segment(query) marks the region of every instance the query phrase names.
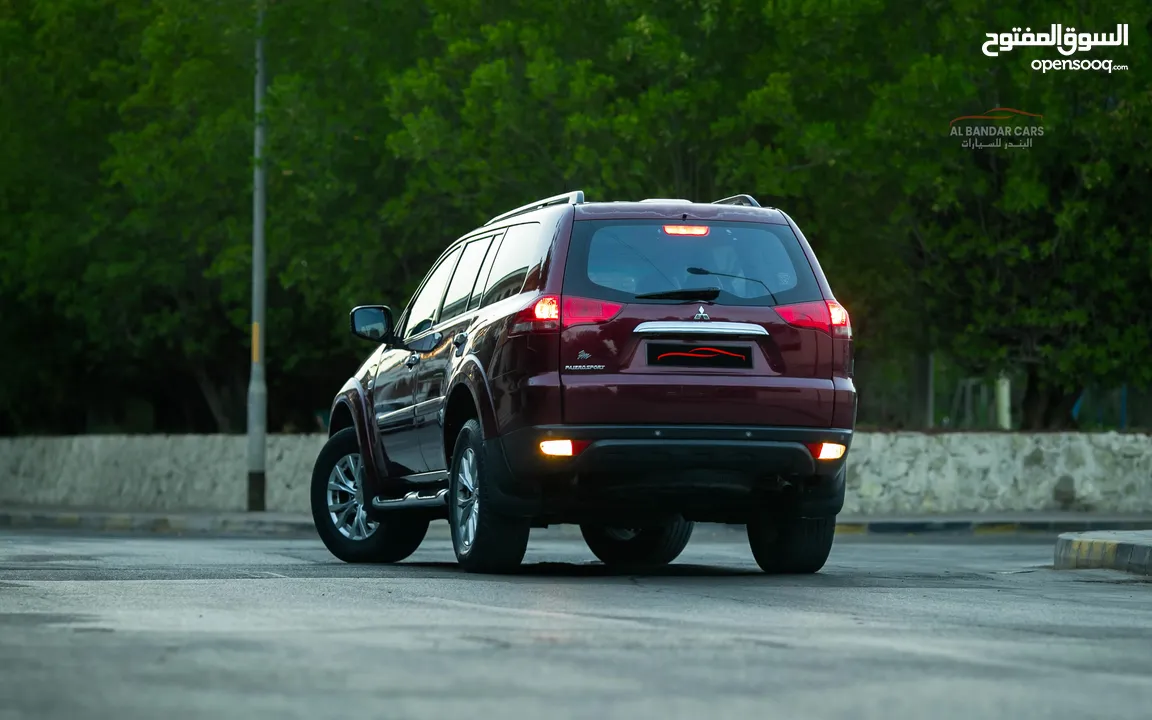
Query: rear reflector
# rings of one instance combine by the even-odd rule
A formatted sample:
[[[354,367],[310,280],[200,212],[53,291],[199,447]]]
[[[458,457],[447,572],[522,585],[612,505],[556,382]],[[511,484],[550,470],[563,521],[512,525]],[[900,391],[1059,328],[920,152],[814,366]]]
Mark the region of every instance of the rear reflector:
[[[833,443],[810,443],[807,446],[815,460],[837,460],[844,456],[846,449],[844,445]]]
[[[829,300],[827,301],[817,301],[774,307],[780,317],[787,323],[795,327],[816,329],[824,332],[835,338],[852,339],[851,321],[847,312],[837,301]]]
[[[677,225],[666,225],[662,228],[667,235],[688,236],[707,236],[711,229],[707,226]]]
[[[543,455],[558,457],[570,457],[578,454],[588,446],[591,442],[584,440],[579,440],[575,441],[566,439],[558,440],[545,440],[540,443],[540,449]]]

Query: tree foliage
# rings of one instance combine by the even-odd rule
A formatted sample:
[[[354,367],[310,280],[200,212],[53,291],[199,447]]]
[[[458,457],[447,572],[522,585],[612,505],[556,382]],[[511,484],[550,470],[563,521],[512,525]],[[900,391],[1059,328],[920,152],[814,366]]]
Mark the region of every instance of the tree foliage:
[[[805,229],[858,331],[861,362],[897,347],[944,352],[975,374],[1015,371],[1029,378],[1024,420],[1033,427],[1061,425],[1077,392],[1088,384],[1151,384],[1152,244],[1149,41],[1152,6],[1132,0],[1092,6],[1061,0],[1012,6],[974,0],[770,0],[605,0],[431,0],[427,2],[276,0],[267,7],[269,260],[267,343],[272,428],[309,428],[363,351],[345,333],[347,308],[363,301],[403,305],[430,261],[449,241],[496,213],[538,197],[582,187],[590,198],[716,197],[745,191],[788,210]],[[73,432],[105,428],[232,432],[242,428],[248,368],[255,6],[216,0],[0,0],[0,387],[0,431]],[[1036,72],[1030,60],[1063,58],[1051,48],[1022,48],[990,58],[979,52],[986,33],[1053,22],[1100,32],[1128,22],[1131,45],[1085,53],[1128,65],[1126,72]],[[968,150],[948,134],[950,119],[1007,106],[1043,115],[1044,135],[1025,151]]]

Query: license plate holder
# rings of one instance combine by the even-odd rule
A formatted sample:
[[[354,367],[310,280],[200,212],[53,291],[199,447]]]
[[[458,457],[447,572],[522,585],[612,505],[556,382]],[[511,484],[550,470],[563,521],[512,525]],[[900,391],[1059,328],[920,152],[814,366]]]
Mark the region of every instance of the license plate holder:
[[[749,369],[753,367],[751,346],[707,343],[690,344],[684,343],[648,343],[647,348],[647,361],[649,366],[712,369]]]

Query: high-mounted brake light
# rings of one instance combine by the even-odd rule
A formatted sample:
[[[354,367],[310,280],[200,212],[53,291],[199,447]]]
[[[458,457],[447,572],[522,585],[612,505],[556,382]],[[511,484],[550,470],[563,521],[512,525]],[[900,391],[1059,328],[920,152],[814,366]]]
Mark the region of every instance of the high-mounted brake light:
[[[546,295],[534,300],[513,317],[509,331],[512,335],[533,332],[554,332],[577,325],[598,324],[610,320],[619,314],[624,305],[617,303],[574,297],[565,297],[561,299],[554,295]]]
[[[849,316],[845,308],[835,301],[816,301],[775,307],[776,312],[787,323],[795,327],[821,330],[835,338],[852,339],[852,330]]]
[[[708,226],[686,225],[664,225],[663,230],[667,235],[686,236],[707,236],[711,230]]]

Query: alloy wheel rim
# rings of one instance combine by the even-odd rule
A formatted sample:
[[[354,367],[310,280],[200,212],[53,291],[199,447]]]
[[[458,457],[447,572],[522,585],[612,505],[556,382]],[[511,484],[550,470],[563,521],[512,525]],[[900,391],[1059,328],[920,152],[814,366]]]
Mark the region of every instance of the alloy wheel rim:
[[[454,510],[454,517],[460,543],[464,551],[470,550],[475,540],[479,520],[478,469],[476,454],[472,448],[466,448],[463,452],[456,473],[456,494]]]
[[[379,523],[368,520],[363,489],[363,464],[359,453],[351,453],[341,458],[334,467],[329,477],[327,489],[327,500],[329,515],[335,529],[344,537],[353,541],[363,541],[370,537],[377,531]]]

